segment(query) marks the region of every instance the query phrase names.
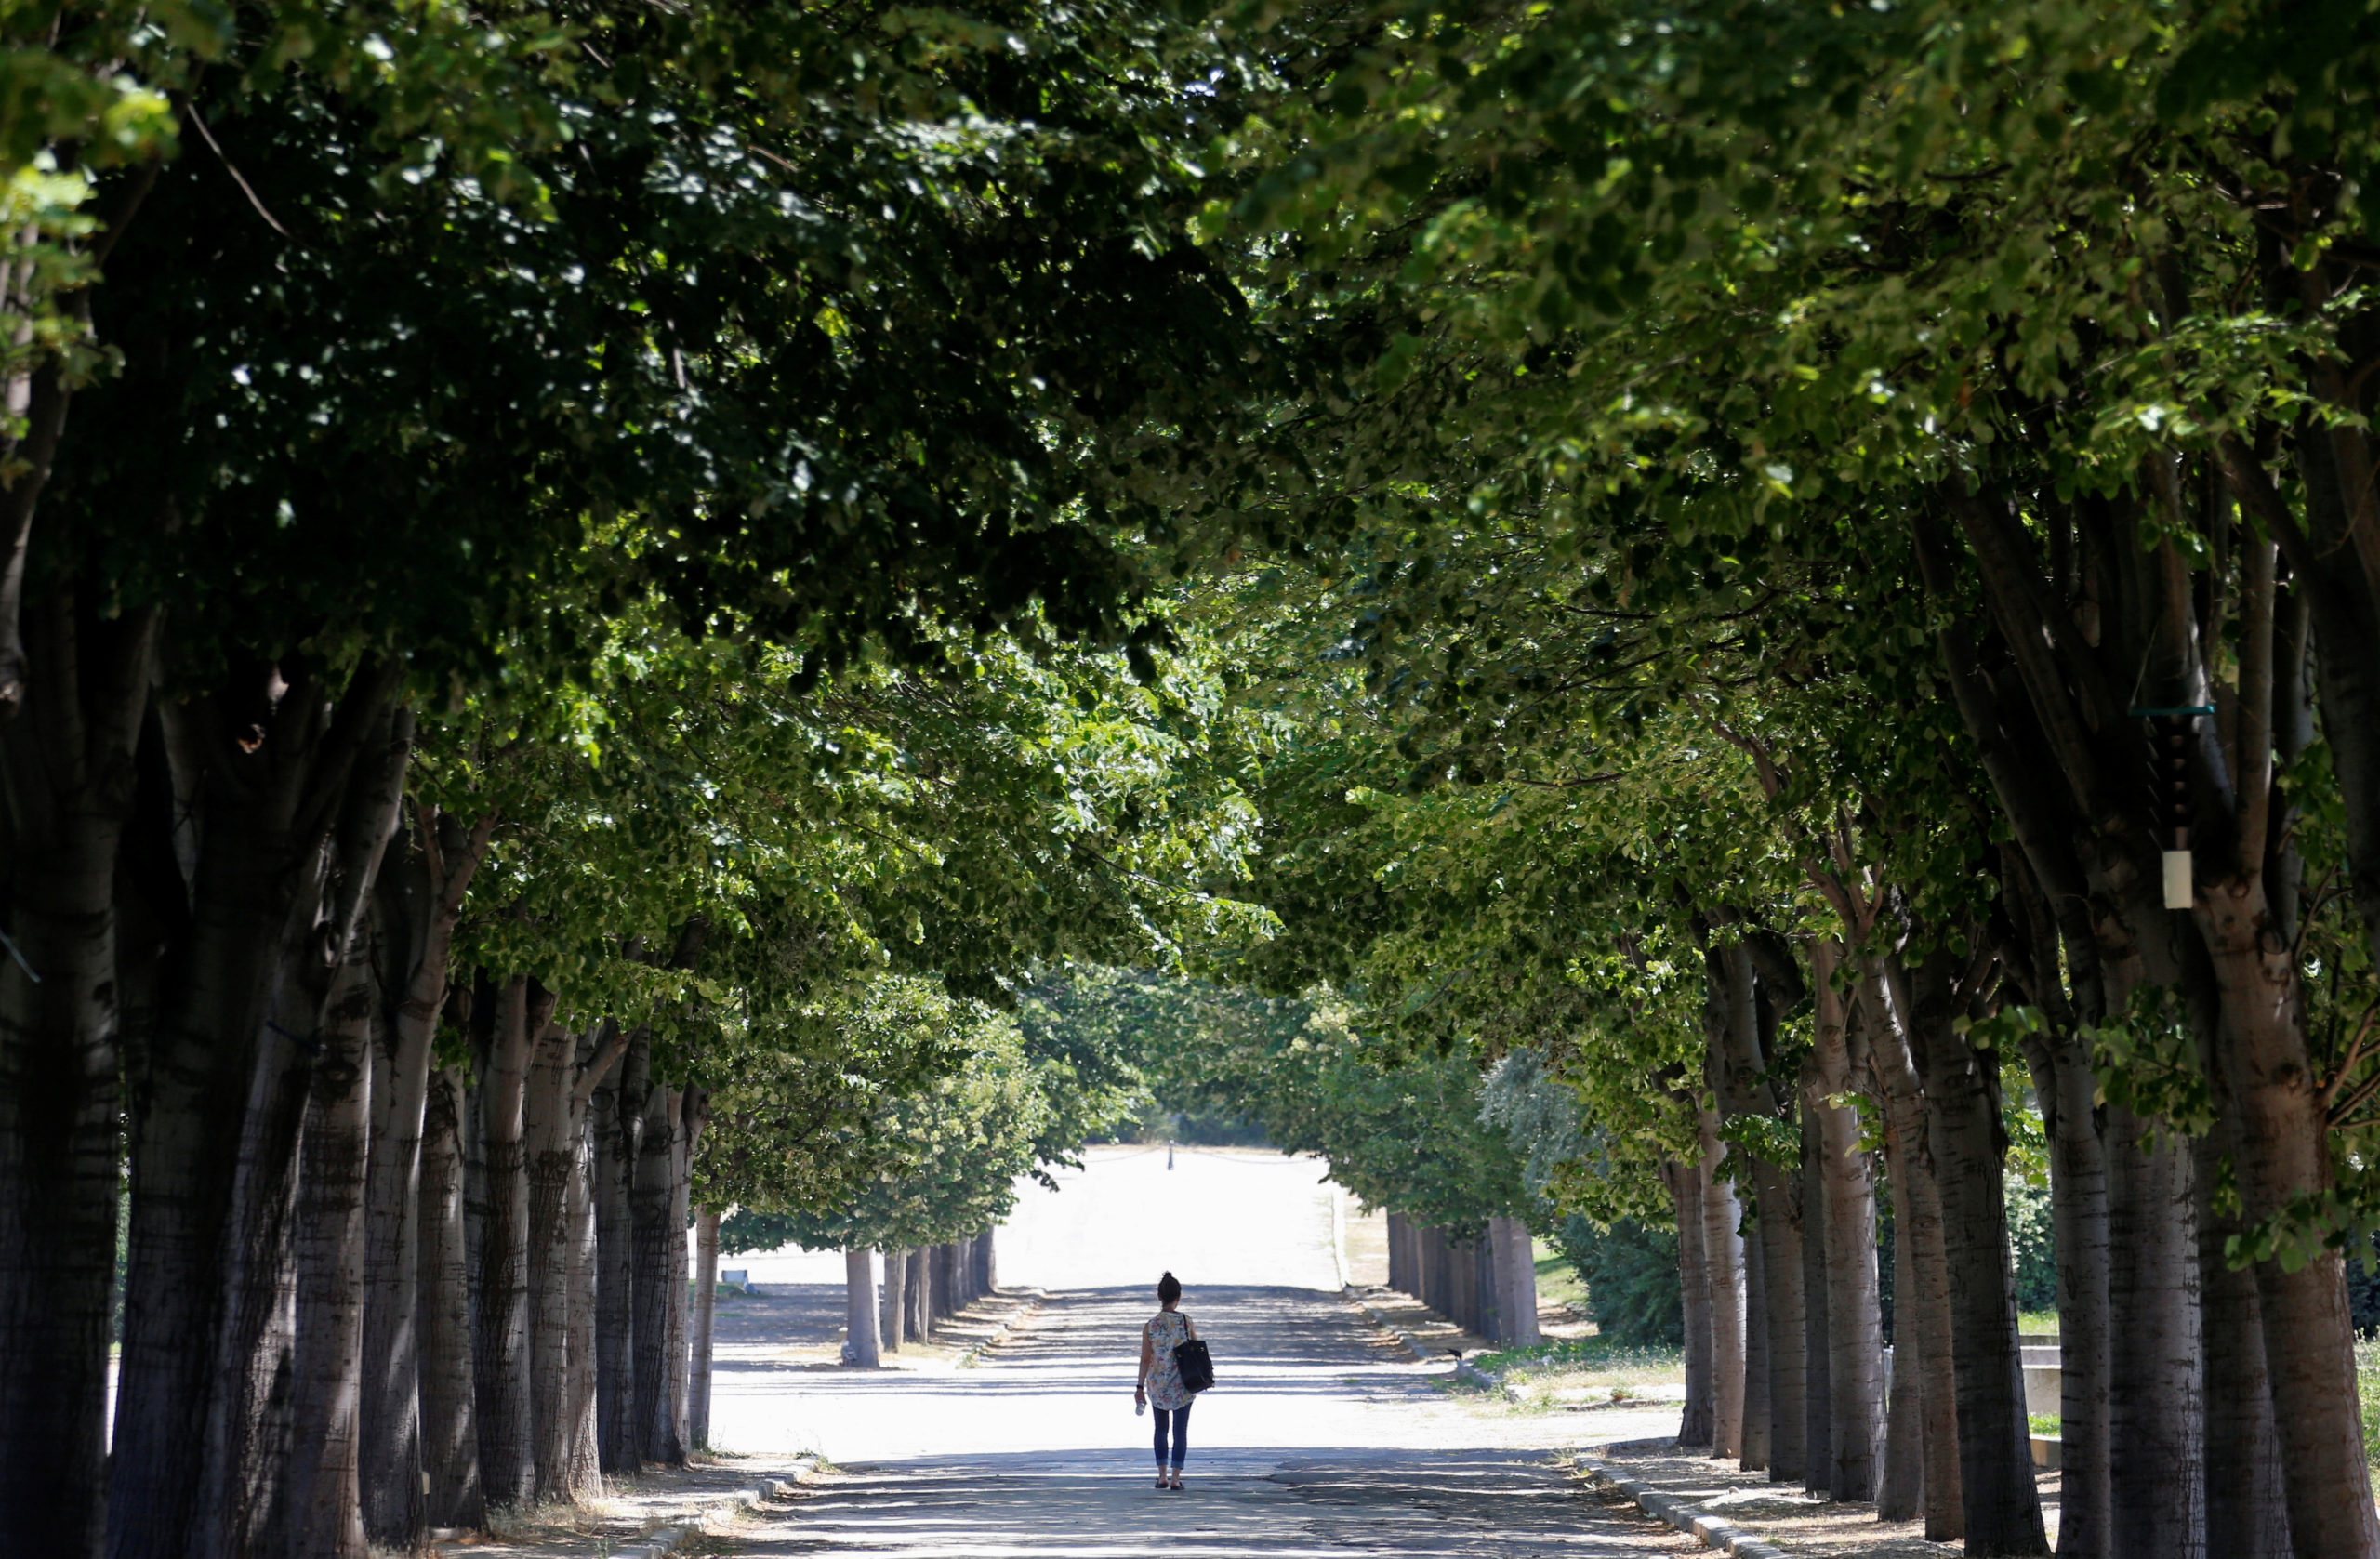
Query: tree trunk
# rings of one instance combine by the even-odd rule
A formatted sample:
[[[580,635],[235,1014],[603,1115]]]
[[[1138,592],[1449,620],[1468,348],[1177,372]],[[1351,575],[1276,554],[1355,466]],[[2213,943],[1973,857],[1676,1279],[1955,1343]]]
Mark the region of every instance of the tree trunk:
[[[978,1237],[976,1262],[979,1293],[985,1297],[998,1292],[998,1279],[996,1227],[986,1228]],[[1530,1270],[1533,1289],[1534,1266]]]
[[[358,1478],[365,1534],[374,1544],[408,1551],[417,1545],[422,1534],[419,1361],[420,1171],[424,1110],[429,1082],[430,1046],[407,1043],[401,1023],[376,1024],[371,1050],[371,1118],[364,1238],[364,1318],[362,1346]]]
[[[649,1039],[641,1033],[633,1037],[617,1070],[615,1086],[598,1092],[593,1106],[596,1137],[594,1201],[598,1248],[596,1351],[600,1465],[605,1473],[630,1474],[642,1468],[641,1421],[636,1415],[634,1299],[637,1231],[631,1207],[646,1095],[649,1090]]]
[[[680,1413],[672,1397],[673,1372],[670,1360],[674,1317],[682,1314],[688,1275],[681,1246],[672,1237],[671,1222],[680,1112],[678,1090],[656,1084],[649,1091],[641,1126],[631,1205],[635,1239],[633,1320],[634,1421],[639,1456],[644,1460],[675,1467],[685,1460]]]
[[[879,1344],[882,1354],[897,1354],[900,1350],[905,1315],[904,1281],[906,1264],[902,1251],[897,1248],[887,1248],[881,1253],[883,1279],[879,1293]]]
[[[1767,1315],[1768,1396],[1771,1413],[1768,1463],[1772,1482],[1803,1482],[1807,1470],[1808,1301],[1804,1257],[1804,1212],[1798,1179],[1763,1162],[1756,1166],[1761,1207],[1757,1234],[1763,1251],[1764,1302]]]
[[[1887,1130],[1886,1152],[1891,1212],[1895,1232],[1892,1253],[1896,1314],[1887,1386],[1889,1405],[1884,1454],[1876,1500],[1879,1520],[1897,1522],[1916,1519],[1925,1511],[1925,1397],[1911,1317],[1917,1288],[1911,1242],[1905,1235],[1907,1193],[1896,1176],[1899,1155]]]
[[[2147,1124],[2118,1103],[2107,1109],[2110,1261],[2109,1473],[2112,1552],[2122,1559],[2155,1555],[2188,1559],[2205,1553],[2200,1299],[2188,1154],[2169,1140],[2152,1151],[2143,1149]]]
[[[423,1310],[420,1182],[425,1111],[436,1029],[445,1000],[452,940],[465,894],[496,825],[492,813],[469,831],[433,807],[417,804],[400,856],[383,865],[377,896],[390,930],[392,983],[398,996],[388,1022],[377,1029],[364,1263],[365,1297],[359,1475],[366,1536],[376,1544],[406,1552],[419,1545],[427,1524],[421,1430]]]
[[[1742,1242],[1745,1300],[1745,1388],[1744,1420],[1739,1465],[1745,1472],[1768,1470],[1774,1427],[1771,1396],[1773,1383],[1769,1341],[1770,1317],[1766,1278],[1766,1245],[1761,1225],[1762,1209],[1754,1203],[1752,1235]]]
[[[464,1223],[464,1090],[460,1078],[442,1070],[430,1079],[426,1093],[420,1181],[419,1384],[424,1525],[432,1528],[470,1528],[483,1524],[486,1511],[479,1473],[469,1284],[470,1264]]]
[[[932,1341],[931,1287],[925,1248],[909,1248],[906,1258],[906,1286],[909,1306],[909,1328],[911,1338],[923,1344]]]
[[[1876,1254],[1876,1207],[1871,1156],[1862,1146],[1858,1111],[1827,1103],[1854,1092],[1848,1011],[1833,983],[1842,959],[1840,945],[1822,940],[1812,945],[1813,985],[1817,1006],[1814,1060],[1817,1075],[1815,1097],[1805,1105],[1816,1124],[1822,1223],[1819,1234],[1825,1258],[1824,1304],[1828,1332],[1828,1415],[1831,1459],[1826,1472],[1826,1485],[1836,1500],[1879,1500],[1884,1436],[1881,1311]],[[1923,1494],[1913,1477],[1908,1490],[1908,1510],[1913,1513]]]
[[[1712,1457],[1732,1460],[1741,1455],[1745,1396],[1745,1329],[1740,1206],[1732,1184],[1723,1174],[1723,1159],[1728,1151],[1717,1135],[1718,1120],[1715,1111],[1699,1110],[1700,1143],[1704,1163],[1703,1244],[1712,1319],[1713,1394]]]
[[[1977,1555],[2046,1555],[2049,1552],[2031,1462],[2004,1196],[2004,1132],[1994,1056],[1977,1050],[1950,1027],[1957,1003],[1956,970],[1938,955],[1911,972],[1916,989],[1910,1031],[1923,1063],[1929,1144],[1943,1206],[1942,1226],[1950,1305],[1965,1552]]]
[[[529,1343],[528,1361],[535,1492],[540,1501],[567,1502],[582,1495],[573,1483],[577,1420],[570,1406],[571,1262],[575,1241],[570,1193],[579,1159],[580,1133],[573,1099],[578,1040],[572,1032],[549,1017],[532,1037],[528,1073],[523,1090],[522,1156],[527,1222],[524,1240]]]
[[[691,1369],[690,1275],[692,1264],[690,1227],[692,1218],[691,1170],[702,1121],[706,1118],[706,1097],[701,1088],[692,1085],[680,1092],[677,1140],[670,1160],[669,1258],[675,1280],[670,1287],[671,1303],[668,1317],[668,1408],[681,1459],[694,1448],[688,1419]]]
[[[2063,1559],[2106,1559],[2110,1551],[2109,1464],[2109,1253],[2106,1157],[2096,1117],[2096,1080],[2082,1043],[2069,1035],[2049,1037],[2029,1051],[2052,1156],[2052,1210],[2060,1322],[2062,1487],[2058,1551]]]
[[[2212,1132],[2191,1143],[2204,1348],[2202,1370],[2205,1403],[2206,1552],[2242,1559],[2287,1559],[2291,1552],[2287,1513],[2265,1356],[2258,1296],[2253,1269],[2232,1267],[2225,1256],[2225,1240],[2242,1232],[2243,1221],[2215,1194],[2227,1159],[2236,1163],[2237,1118],[2226,1108]]]
[[[1804,1349],[1805,1365],[1804,1491],[1829,1496],[1833,1459],[1831,1419],[1832,1396],[1828,1315],[1825,1201],[1820,1161],[1823,1151],[1817,1114],[1823,1105],[1812,1064],[1805,1060],[1799,1099],[1801,1161],[1798,1182],[1803,1217],[1799,1248],[1805,1301]]]
[[[599,1244],[594,1202],[597,1159],[587,1111],[581,1111],[578,1161],[571,1184],[572,1245],[568,1277],[570,1291],[569,1388],[564,1406],[575,1426],[571,1440],[568,1484],[579,1500],[599,1499],[604,1494],[601,1460],[601,1427],[598,1406],[596,1331],[597,1328]]]
[[[1911,1287],[1896,1286],[1896,1377],[1913,1371],[1921,1422],[1920,1441],[1927,1539],[1958,1541],[1964,1533],[1950,1276],[1942,1205],[1926,1101],[1923,1097],[1905,980],[1886,974],[1884,958],[1871,959],[1865,984],[1869,1048],[1885,1091],[1888,1169],[1894,1186],[1897,1249],[1908,1250]]]
[[[531,1196],[523,1140],[525,1098],[534,1035],[543,1024],[543,1013],[533,1013],[528,977],[516,975],[503,984],[483,1067],[482,1120],[485,1193],[475,1322],[474,1366],[482,1484],[491,1507],[528,1505],[537,1495],[530,1335],[529,1259]]]
[[[2319,1091],[2303,1026],[2294,955],[2272,937],[2259,905],[2239,902],[2222,887],[2214,887],[2201,900],[2218,985],[2223,992],[2216,1039],[2224,1086],[2237,1103],[2240,1136],[2239,1193],[2248,1221],[2267,1220],[2299,1198],[2332,1187],[2325,1101]],[[2380,1552],[2380,1539],[2363,1454],[2343,1261],[2335,1248],[2325,1247],[2292,1272],[2278,1258],[2256,1262],[2254,1271],[2293,1544],[2300,1556],[2336,1555],[2365,1559]]]
[[[380,1002],[370,977],[372,959],[351,957],[337,974],[314,1064],[306,1121],[296,1244],[298,1284],[295,1313],[294,1423],[286,1539],[291,1559],[366,1559],[359,1479],[364,1285],[364,1224],[375,1023]]]
[[[0,1531],[26,1552],[94,1559],[107,1540],[105,1395],[121,1154],[120,1029],[114,882],[120,842],[136,797],[134,755],[148,689],[156,613],[142,610],[106,625],[84,622],[71,593],[26,614],[35,656],[20,686],[25,706],[0,732],[0,772],[8,828],[7,920],[19,952],[0,963]],[[30,520],[32,494],[20,490],[10,500]],[[13,647],[14,624],[0,626]]]
[[[351,748],[325,739],[326,772],[302,764],[271,810],[290,815],[260,819],[286,843],[266,852],[292,866],[277,888],[284,912],[276,948],[271,953],[238,1140],[221,1258],[222,1304],[214,1339],[196,1524],[188,1537],[201,1553],[224,1559],[271,1552],[290,1540],[290,1469],[297,1464],[295,1371],[299,1162],[311,1076],[337,989],[363,954],[361,928],[382,855],[398,820],[412,735],[411,714],[388,706],[394,675],[359,676],[339,713],[362,722]],[[360,1345],[359,1331],[345,1340],[350,1365]],[[207,838],[228,819],[210,814]],[[360,1280],[360,1245],[351,1252]]]
[[[1671,1193],[1678,1234],[1684,1340],[1685,1397],[1677,1440],[1684,1447],[1709,1447],[1714,1438],[1715,1397],[1710,1292],[1702,1235],[1702,1171],[1699,1165],[1664,1157],[1661,1172]]]
[[[1534,1347],[1541,1341],[1537,1315],[1536,1268],[1529,1229],[1520,1219],[1508,1216],[1496,1219],[1490,1224],[1500,1270],[1500,1307],[1506,1320],[1501,1341],[1505,1347],[1521,1348]]]
[[[850,1353],[845,1362],[859,1367],[874,1368],[881,1367],[881,1353],[876,1327],[877,1306],[872,1254],[862,1247],[846,1250],[846,1335]]]
[[[711,1448],[710,1428],[715,1300],[718,1284],[721,1213],[706,1208],[696,1217],[694,1287],[694,1296],[690,1344],[689,1447],[707,1451]]]

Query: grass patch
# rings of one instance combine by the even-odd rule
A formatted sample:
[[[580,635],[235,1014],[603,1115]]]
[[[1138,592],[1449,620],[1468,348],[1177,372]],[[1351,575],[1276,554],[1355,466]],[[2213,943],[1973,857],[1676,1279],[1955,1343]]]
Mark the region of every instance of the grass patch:
[[[1564,1305],[1581,1315],[1586,1313],[1586,1288],[1576,1268],[1555,1247],[1544,1240],[1534,1240],[1532,1247],[1538,1296],[1540,1302]]]
[[[2021,1312],[2019,1318],[2019,1335],[2057,1335],[2059,1331],[2059,1320],[2056,1311]]]
[[[2030,1414],[2029,1418],[2029,1431],[2031,1435],[2056,1437],[2061,1434],[2062,1417],[2058,1415],[2042,1414]]]
[[[1519,1408],[1540,1410],[1578,1407],[1593,1403],[1628,1402],[1651,1394],[1650,1387],[1682,1385],[1684,1379],[1683,1351],[1673,1347],[1624,1345],[1600,1336],[1546,1343],[1534,1348],[1505,1350],[1471,1356],[1470,1363],[1520,1390]]]

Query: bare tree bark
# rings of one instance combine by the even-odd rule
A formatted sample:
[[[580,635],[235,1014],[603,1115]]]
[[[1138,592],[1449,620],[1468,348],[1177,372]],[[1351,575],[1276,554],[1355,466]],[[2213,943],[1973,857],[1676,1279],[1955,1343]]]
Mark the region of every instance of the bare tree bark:
[[[391,929],[396,1002],[390,1021],[377,1029],[364,1274],[365,1296],[359,1474],[367,1538],[386,1548],[416,1546],[427,1525],[421,1417],[425,1290],[421,1287],[422,1146],[435,1035],[446,997],[451,944],[468,887],[488,846],[497,819],[488,813],[468,831],[433,807],[416,804],[401,859],[383,867],[379,896]]]
[[[1715,1396],[1709,1279],[1702,1241],[1704,1195],[1701,1165],[1665,1157],[1660,1169],[1672,1197],[1678,1234],[1686,1392],[1677,1440],[1682,1447],[1708,1447],[1714,1439]]]
[[[1887,1156],[1895,1202],[1897,1251],[1907,1250],[1911,1286],[1896,1285],[1896,1385],[1905,1370],[1912,1372],[1921,1424],[1920,1444],[1927,1539],[1958,1541],[1964,1532],[1947,1248],[1929,1124],[1906,1007],[1896,1004],[1882,957],[1865,962],[1863,995],[1869,1051],[1884,1089]]]
[[[598,1251],[596,1338],[599,1443],[601,1467],[606,1473],[628,1473],[641,1469],[641,1435],[636,1415],[634,1297],[638,1262],[632,1198],[647,1092],[650,1089],[648,1037],[641,1032],[634,1034],[608,1089],[597,1094],[593,1106],[596,1133],[596,1210]]]
[[[427,1089],[420,1181],[421,1231],[419,1386],[424,1524],[430,1528],[470,1528],[484,1522],[485,1504],[479,1475],[469,1257],[464,1222],[464,1088],[459,1078],[443,1070],[432,1077]]]
[[[887,1248],[881,1252],[883,1277],[879,1298],[879,1342],[882,1353],[897,1354],[900,1350],[906,1315],[904,1277],[906,1269],[904,1252],[898,1248]]]
[[[112,625],[87,620],[72,589],[39,604],[29,619],[37,658],[22,683],[22,717],[0,728],[0,773],[8,829],[7,918],[16,950],[0,962],[0,1528],[29,1552],[96,1559],[106,1536],[104,1420],[121,1138],[120,1025],[114,881],[121,841],[136,800],[135,754],[154,649],[156,612],[133,612]],[[29,522],[31,498],[16,499]]]
[[[854,1248],[845,1250],[846,1273],[846,1312],[847,1364],[865,1368],[881,1367],[881,1351],[876,1327],[877,1307],[872,1256],[865,1248]]]
[[[524,1159],[524,1102],[534,1037],[547,1022],[547,1002],[533,999],[529,979],[522,974],[503,983],[482,1061],[482,1131],[486,1193],[481,1244],[473,1354],[481,1478],[490,1506],[518,1508],[536,1496],[530,1344],[528,1259],[530,1193]]]
[[[1831,1458],[1825,1481],[1834,1500],[1881,1500],[1880,1478],[1884,1440],[1881,1311],[1876,1250],[1876,1207],[1871,1156],[1862,1147],[1858,1111],[1833,1103],[1855,1092],[1848,1007],[1835,982],[1842,964],[1841,945],[1822,939],[1812,943],[1812,983],[1817,1007],[1814,1056],[1816,1096],[1805,1105],[1813,1112],[1818,1133],[1828,1342],[1829,1425]],[[1919,1495],[1911,1488],[1909,1507],[1913,1513]]]
[[[364,1289],[364,1223],[375,1021],[380,1006],[368,957],[345,959],[336,979],[313,1068],[305,1130],[297,1236],[293,1435],[286,1540],[290,1559],[366,1559],[359,1475]]]
[[[688,1277],[681,1244],[672,1238],[673,1196],[681,1116],[679,1090],[657,1083],[647,1092],[630,1205],[635,1236],[633,1321],[634,1420],[639,1456],[648,1462],[681,1466],[685,1454],[679,1398],[673,1398],[672,1341],[682,1351],[683,1331],[673,1326],[673,1317],[682,1315]]]
[[[1703,1165],[1702,1243],[1712,1323],[1713,1397],[1712,1457],[1732,1460],[1741,1455],[1745,1394],[1743,1267],[1740,1205],[1722,1166],[1728,1150],[1719,1137],[1716,1111],[1698,1108],[1698,1124]]]
[[[693,1448],[709,1451],[715,1304],[719,1275],[721,1213],[706,1208],[696,1213],[694,1288],[694,1293],[690,1345],[689,1443]]]

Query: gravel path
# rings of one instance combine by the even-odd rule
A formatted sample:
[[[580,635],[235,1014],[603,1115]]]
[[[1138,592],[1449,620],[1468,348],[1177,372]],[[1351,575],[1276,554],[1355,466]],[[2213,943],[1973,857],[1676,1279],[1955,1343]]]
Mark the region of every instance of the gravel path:
[[[748,1369],[721,1380],[717,1423],[723,1444],[758,1456],[818,1449],[840,1467],[796,1505],[739,1519],[694,1552],[912,1559],[1099,1559],[1377,1554],[1643,1556],[1703,1552],[1695,1543],[1584,1492],[1556,1453],[1583,1437],[1571,1416],[1485,1413],[1443,1393],[1444,1364],[1413,1365],[1337,1293],[1333,1197],[1312,1162],[1255,1154],[1181,1153],[1169,1172],[1161,1151],[1093,1155],[1088,1169],[1029,1198],[1000,1239],[1001,1284],[1046,1289],[1043,1304],[973,1368],[930,1373]],[[1215,1351],[1219,1382],[1194,1408],[1187,1492],[1163,1495],[1150,1487],[1147,1419],[1133,1416],[1130,1398],[1137,1335],[1157,1271],[1170,1266],[1189,1288],[1183,1305]],[[1674,1408],[1594,1418],[1598,1440],[1673,1428]]]

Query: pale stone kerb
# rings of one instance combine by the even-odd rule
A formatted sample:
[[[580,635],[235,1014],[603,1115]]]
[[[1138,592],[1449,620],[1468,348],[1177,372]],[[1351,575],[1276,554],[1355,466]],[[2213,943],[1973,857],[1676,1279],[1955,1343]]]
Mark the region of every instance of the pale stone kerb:
[[[1416,1341],[1395,1326],[1381,1313],[1361,1300],[1351,1284],[1342,1288],[1342,1298],[1360,1311],[1376,1328],[1387,1334],[1416,1362],[1424,1362],[1427,1356]]]
[[[1599,1482],[1608,1485],[1632,1499],[1646,1513],[1715,1549],[1743,1559],[1789,1559],[1784,1551],[1755,1538],[1724,1518],[1699,1512],[1673,1496],[1654,1490],[1641,1480],[1626,1476],[1616,1466],[1597,1457],[1581,1454],[1577,1462]]]

